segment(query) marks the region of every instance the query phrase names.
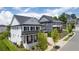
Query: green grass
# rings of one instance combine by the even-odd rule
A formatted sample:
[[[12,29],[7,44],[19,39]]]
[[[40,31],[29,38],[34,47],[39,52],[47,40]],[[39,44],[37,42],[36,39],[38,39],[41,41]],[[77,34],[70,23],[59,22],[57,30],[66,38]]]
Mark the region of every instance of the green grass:
[[[3,40],[0,40],[0,51],[8,51],[9,50],[7,46],[4,44]]]
[[[0,51],[28,51],[28,50],[23,48],[19,48],[15,45],[9,40],[7,39],[2,39],[4,40],[0,40]]]
[[[7,39],[2,39],[4,40],[0,40],[0,51],[16,51],[17,49],[17,47],[11,42]]]
[[[7,39],[4,39],[3,42],[6,46],[6,48],[7,46],[9,50],[12,51],[16,51],[18,49],[12,42]]]
[[[70,38],[68,35],[68,37],[63,40],[66,41]]]

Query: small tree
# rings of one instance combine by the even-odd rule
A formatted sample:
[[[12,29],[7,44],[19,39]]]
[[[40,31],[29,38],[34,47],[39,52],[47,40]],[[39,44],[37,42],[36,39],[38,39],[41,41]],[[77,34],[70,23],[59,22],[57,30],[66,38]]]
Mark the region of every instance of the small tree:
[[[54,42],[58,42],[59,38],[60,40],[60,35],[56,27],[55,29],[53,29],[51,33],[51,37],[52,37]]]
[[[72,31],[72,25],[71,24],[67,24],[66,29],[68,33],[71,33]]]
[[[37,36],[38,36],[38,40],[39,46],[41,49],[41,50],[45,50],[47,47],[47,38],[45,34],[46,33],[40,32],[39,32]]]
[[[75,28],[75,23],[73,22],[71,23],[72,29]]]

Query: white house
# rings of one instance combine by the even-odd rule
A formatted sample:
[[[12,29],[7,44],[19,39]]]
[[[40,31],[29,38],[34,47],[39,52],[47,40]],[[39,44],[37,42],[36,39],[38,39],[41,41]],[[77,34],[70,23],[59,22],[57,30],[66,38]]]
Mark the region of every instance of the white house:
[[[37,40],[37,35],[36,34],[41,30],[41,26],[37,19],[33,17],[22,16],[18,15],[14,15],[11,22],[11,29],[10,33],[11,31],[11,36],[10,40],[14,43],[18,44],[19,45],[23,44],[24,48],[30,48],[38,43]]]

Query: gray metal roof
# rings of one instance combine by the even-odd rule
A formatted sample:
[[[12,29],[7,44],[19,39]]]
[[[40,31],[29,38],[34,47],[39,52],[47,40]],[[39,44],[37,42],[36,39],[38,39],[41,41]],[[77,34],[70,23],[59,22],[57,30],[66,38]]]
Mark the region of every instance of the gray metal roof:
[[[48,19],[49,23],[50,21],[51,23],[53,18],[51,16],[43,15],[39,20],[39,21],[43,18],[44,18]]]
[[[21,25],[22,24],[31,18],[33,17],[22,16],[20,15],[14,15],[14,16],[18,21]]]
[[[32,24],[34,20],[35,21],[37,21],[33,24],[40,24],[37,19],[38,18],[33,17],[23,16],[19,15],[15,15],[13,16],[17,19],[21,26],[21,24]],[[26,21],[30,20],[30,22],[28,22]]]

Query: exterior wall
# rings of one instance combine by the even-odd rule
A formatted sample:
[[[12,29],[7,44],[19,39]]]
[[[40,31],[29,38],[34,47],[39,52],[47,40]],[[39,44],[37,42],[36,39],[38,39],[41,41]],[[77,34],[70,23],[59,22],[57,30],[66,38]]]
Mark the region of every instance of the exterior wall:
[[[46,32],[50,32],[52,29],[52,23],[42,23],[42,25],[44,25],[42,28],[43,31]]]
[[[61,29],[62,28],[62,24],[60,23],[43,23],[41,24],[45,26],[42,27],[42,30],[45,32],[49,32],[55,27],[59,27]]]
[[[21,43],[21,26],[17,26],[15,27],[11,27],[11,39],[10,39],[13,43],[17,43],[19,46]]]

